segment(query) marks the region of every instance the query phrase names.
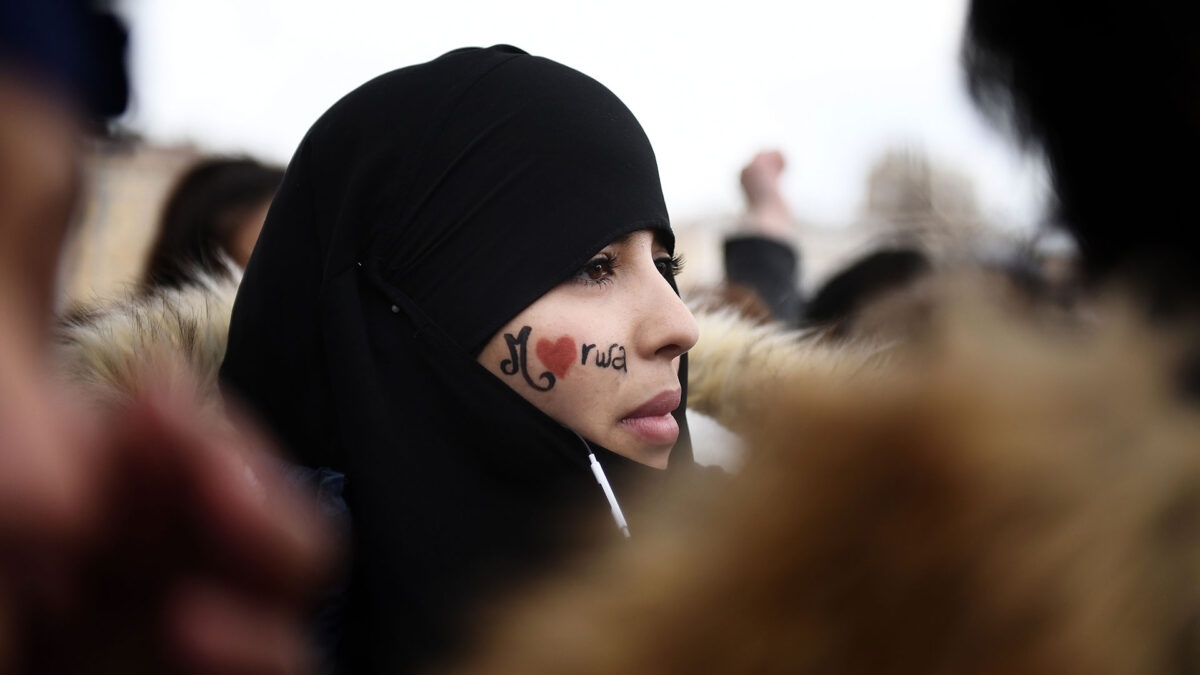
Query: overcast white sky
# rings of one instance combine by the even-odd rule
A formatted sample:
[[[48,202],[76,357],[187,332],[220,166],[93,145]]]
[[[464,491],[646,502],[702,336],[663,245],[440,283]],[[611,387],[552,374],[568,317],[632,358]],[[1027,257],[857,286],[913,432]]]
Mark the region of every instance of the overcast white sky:
[[[1038,164],[1020,156],[973,111],[963,91],[956,58],[965,0],[760,0],[708,1],[613,0],[574,2],[567,0],[472,0],[413,3],[358,0],[206,0],[202,2],[128,0],[122,4],[131,25],[135,101],[126,122],[155,141],[191,141],[217,151],[243,151],[285,163],[310,124],[339,97],[371,77],[394,68],[424,61],[459,46],[509,43],[576,68],[607,84],[635,112],[655,146],[669,207],[676,221],[739,210],[737,171],[761,147],[781,147],[790,159],[784,189],[801,217],[832,226],[852,219],[860,204],[862,180],[872,159],[886,146],[913,145],[975,178],[986,214],[1014,224],[1037,217],[1045,182]]]

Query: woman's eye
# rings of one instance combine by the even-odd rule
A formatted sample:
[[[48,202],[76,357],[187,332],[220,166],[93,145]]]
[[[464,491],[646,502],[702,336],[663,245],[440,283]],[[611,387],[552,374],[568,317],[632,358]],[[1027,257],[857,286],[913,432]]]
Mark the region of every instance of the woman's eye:
[[[598,256],[587,263],[576,273],[575,277],[580,281],[586,283],[604,283],[610,281],[613,273],[616,267],[616,262],[614,258],[607,256]]]
[[[673,256],[655,259],[655,265],[659,272],[664,278],[671,279],[679,275],[683,268],[684,264],[682,256]]]

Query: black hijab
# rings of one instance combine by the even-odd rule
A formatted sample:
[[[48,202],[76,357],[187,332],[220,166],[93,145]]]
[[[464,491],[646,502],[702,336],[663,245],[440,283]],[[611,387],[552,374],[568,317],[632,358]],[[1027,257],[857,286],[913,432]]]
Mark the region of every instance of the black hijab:
[[[561,546],[561,515],[576,523],[610,508],[591,474],[581,440],[529,403],[474,360],[500,327],[621,235],[647,228],[659,231],[669,250],[674,247],[652,148],[634,116],[609,90],[583,74],[509,46],[453,51],[433,61],[382,75],[347,95],[316,122],[297,150],[267,219],[237,296],[222,375],[228,387],[263,416],[300,463],[344,471],[353,525],[353,567],[341,662],[357,673],[408,670],[450,648],[464,608],[545,563]],[[595,447],[620,499],[640,477],[665,474]],[[692,466],[684,398],[676,417],[682,430],[667,475]],[[686,385],[686,356],[679,381]],[[636,537],[638,513],[629,520]]]

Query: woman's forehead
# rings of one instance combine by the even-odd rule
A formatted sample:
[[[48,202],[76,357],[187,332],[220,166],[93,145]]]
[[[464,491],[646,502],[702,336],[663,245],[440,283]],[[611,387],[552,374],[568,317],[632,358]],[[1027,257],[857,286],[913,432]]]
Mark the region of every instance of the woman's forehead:
[[[611,242],[609,246],[622,246],[630,243],[636,238],[643,236],[650,236],[652,247],[668,249],[670,237],[666,233],[659,229],[649,229],[638,230],[624,234]]]

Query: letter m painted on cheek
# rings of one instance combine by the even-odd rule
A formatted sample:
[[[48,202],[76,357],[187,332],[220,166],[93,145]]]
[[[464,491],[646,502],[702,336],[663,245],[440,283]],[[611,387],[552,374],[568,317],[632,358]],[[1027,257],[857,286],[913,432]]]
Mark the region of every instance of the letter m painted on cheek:
[[[523,326],[517,336],[506,333],[504,337],[509,351],[509,358],[500,362],[500,371],[506,375],[514,375],[519,372],[528,385],[537,391],[548,391],[554,387],[556,380],[555,372],[545,371],[537,377],[546,383],[541,385],[531,377],[528,371],[527,345],[532,327]],[[552,344],[546,339],[540,340],[537,347],[539,358],[549,367],[553,369],[556,365],[562,368],[562,375],[571,364],[575,347],[573,339],[565,336]],[[543,343],[551,344],[551,352],[566,350],[565,356],[558,360],[565,361],[565,367],[555,361],[555,355],[543,356]],[[565,346],[561,344],[564,340],[568,341]]]

